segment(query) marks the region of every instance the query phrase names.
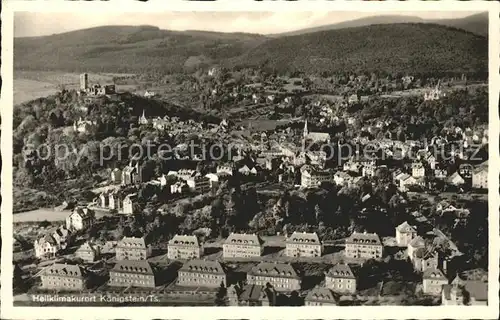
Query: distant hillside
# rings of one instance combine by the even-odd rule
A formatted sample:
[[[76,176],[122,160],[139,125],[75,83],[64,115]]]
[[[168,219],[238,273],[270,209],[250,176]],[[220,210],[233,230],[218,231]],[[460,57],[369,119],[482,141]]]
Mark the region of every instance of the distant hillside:
[[[425,22],[422,18],[411,16],[382,15],[384,16],[375,16],[340,22],[340,23],[324,25],[316,27],[302,29],[283,33],[270,35],[272,37],[277,37],[299,35],[321,31],[335,30],[349,28],[366,26],[378,24],[410,23]]]
[[[316,32],[301,35],[272,38],[260,35],[239,33],[225,33],[198,31],[170,31],[148,26],[111,26],[94,28],[41,37],[14,38],[14,65],[17,70],[53,70],[71,72],[109,72],[113,73],[166,72],[194,69],[216,63],[231,67],[268,67],[281,71],[311,71],[315,72],[362,71],[379,71],[421,73],[432,72],[455,73],[487,73],[487,38],[457,29],[431,24],[393,24],[389,25],[377,25]]]
[[[432,21],[435,23],[457,28],[462,29],[479,35],[488,36],[488,14],[486,11],[485,13],[481,13],[473,15],[464,18],[458,19],[454,19],[438,20]]]
[[[283,37],[271,39],[251,50],[242,56],[230,61],[231,66],[266,66],[280,71],[285,70],[311,71],[315,72],[330,71],[375,71],[425,73],[431,72],[452,73],[487,73],[488,61],[488,43],[487,38],[457,29],[431,24],[392,24],[390,25],[378,25],[317,32],[294,36]]]
[[[266,36],[240,33],[223,33],[199,31],[187,31],[183,32],[163,30],[150,26],[104,26],[58,34],[49,36],[18,38],[14,38],[14,65],[16,69],[80,71],[103,72],[138,72],[156,70],[179,70],[186,66],[196,67],[196,62],[208,64],[218,62],[224,59],[238,56],[266,40]]]
[[[465,18],[451,19],[427,20],[414,16],[388,15],[368,17],[346,21],[334,24],[325,25],[317,27],[302,29],[278,34],[268,35],[271,37],[277,37],[299,35],[321,31],[336,30],[340,29],[357,27],[381,24],[410,23],[429,23],[442,25],[461,29],[480,35],[486,36],[488,33],[488,13],[486,12],[464,17]]]

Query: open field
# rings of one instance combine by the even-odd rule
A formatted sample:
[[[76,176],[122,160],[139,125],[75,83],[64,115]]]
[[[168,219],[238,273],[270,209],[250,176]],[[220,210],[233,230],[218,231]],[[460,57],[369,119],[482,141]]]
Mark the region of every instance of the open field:
[[[38,98],[48,96],[56,93],[63,86],[67,89],[77,89],[79,85],[79,74],[75,73],[71,73],[50,71],[14,71],[14,105],[18,104]],[[117,74],[107,73],[97,74],[89,73],[89,79],[90,83],[97,83],[104,84],[111,83],[114,76],[131,76],[131,74]]]
[[[43,208],[39,209],[17,213],[13,215],[13,223],[40,222],[46,220],[50,222],[65,221],[66,217],[72,212],[69,210],[56,211],[55,209],[49,208]],[[101,211],[96,211],[96,219],[107,214]]]

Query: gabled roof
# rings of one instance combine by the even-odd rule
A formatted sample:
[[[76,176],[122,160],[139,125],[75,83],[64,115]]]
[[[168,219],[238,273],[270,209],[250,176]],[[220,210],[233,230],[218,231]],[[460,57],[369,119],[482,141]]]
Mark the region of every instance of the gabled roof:
[[[330,269],[329,269],[326,275],[328,277],[340,278],[344,278],[355,279],[354,273],[348,264],[340,264],[340,263],[335,265]]]
[[[194,235],[177,235],[177,234],[167,243],[170,245],[184,245],[199,246],[199,242],[197,237]]]
[[[464,289],[468,292],[469,292],[471,298],[473,298],[477,301],[487,301],[488,299],[488,283],[486,282],[475,280],[466,280],[464,285]]]
[[[426,279],[443,280],[447,280],[447,279],[441,270],[437,269],[427,269],[424,271],[423,278]]]
[[[293,232],[293,234],[289,237],[286,240],[287,243],[297,243],[312,244],[316,244],[321,245],[321,242],[318,236],[314,231],[314,233],[298,232]]]
[[[241,293],[239,297],[240,300],[245,301],[257,301],[265,299],[268,299],[268,297],[265,286],[259,285],[248,284],[243,287],[243,288]]]
[[[59,263],[55,263],[52,265],[47,267],[43,270],[41,274],[44,275],[57,276],[72,277],[76,277],[80,278],[82,277],[84,273],[80,266],[76,265],[64,264]]]
[[[83,218],[94,218],[95,216],[95,212],[92,210],[86,207],[83,207],[79,206],[74,209],[70,216],[73,215],[77,214],[81,216]]]
[[[228,237],[224,242],[224,244],[235,244],[256,245],[262,245],[263,243],[262,239],[257,235],[256,234],[236,233],[231,233]]]
[[[128,237],[124,237],[123,239],[119,241],[117,245],[118,247],[131,248],[137,249],[138,248],[142,248],[146,249],[146,245],[145,240],[144,238]]]
[[[412,226],[406,221],[396,227],[397,230],[402,233],[409,233],[416,232],[415,228]]]
[[[87,251],[91,251],[95,253],[96,253],[96,246],[93,245],[87,241],[78,248],[76,252]]]
[[[145,274],[152,275],[154,274],[150,264],[145,260],[121,260],[117,262],[112,270],[113,271],[117,272],[130,273]]]
[[[57,243],[56,241],[52,235],[45,235],[45,236],[41,238],[38,242],[40,245],[44,243],[48,243],[52,245],[56,245]]]
[[[378,245],[382,245],[381,241],[379,237],[376,233],[362,233],[354,232],[350,237],[346,239],[346,243],[355,244],[361,244]]]
[[[408,246],[417,247],[423,247],[425,246],[425,242],[423,238],[420,236],[418,236],[413,239],[412,239],[408,245]]]
[[[181,267],[179,271],[196,272],[206,273],[219,274],[225,274],[224,268],[218,261],[202,260],[198,259],[194,259],[187,262]]]
[[[262,262],[252,268],[248,273],[252,275],[273,276],[277,277],[296,278],[294,279],[300,278],[295,270],[290,264]]]
[[[308,293],[305,299],[307,301],[311,301],[326,302],[335,303],[336,305],[336,300],[334,295],[332,291],[330,289],[322,287],[315,287]]]

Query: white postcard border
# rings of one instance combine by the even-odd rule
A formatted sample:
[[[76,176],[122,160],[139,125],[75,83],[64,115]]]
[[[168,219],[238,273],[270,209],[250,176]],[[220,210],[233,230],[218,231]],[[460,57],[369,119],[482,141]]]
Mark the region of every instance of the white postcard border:
[[[3,1],[2,20],[2,60],[1,72],[3,80],[1,99],[2,131],[1,141],[2,163],[1,190],[2,198],[1,211],[4,213],[1,218],[2,225],[1,304],[2,318],[12,319],[79,318],[91,319],[106,318],[141,319],[145,316],[153,318],[212,319],[255,318],[269,319],[286,318],[305,319],[309,318],[338,319],[407,319],[435,319],[452,318],[456,319],[487,318],[497,318],[499,311],[499,209],[500,205],[499,188],[499,116],[498,112],[499,86],[499,33],[500,29],[499,16],[500,4],[495,2],[473,1],[469,2],[455,1],[424,2],[418,1],[397,2],[321,1],[301,1],[297,2],[269,1],[258,2],[245,0],[206,2],[174,1],[152,1],[144,2],[120,0],[103,2],[63,1],[8,1]],[[448,306],[430,307],[406,306],[304,307],[119,307],[14,307],[12,292],[12,214],[6,214],[12,212],[12,172],[13,50],[13,11],[22,11],[69,12],[87,10],[102,12],[115,12],[204,11],[358,11],[363,12],[386,11],[489,11],[489,193],[489,269],[488,306]]]

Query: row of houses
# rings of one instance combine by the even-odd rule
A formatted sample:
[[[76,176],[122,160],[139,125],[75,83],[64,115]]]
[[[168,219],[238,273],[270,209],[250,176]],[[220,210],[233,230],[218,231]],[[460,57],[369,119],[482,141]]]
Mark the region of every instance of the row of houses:
[[[193,259],[183,264],[177,273],[176,284],[181,287],[194,288],[217,288],[223,285],[228,288],[228,268],[217,261]],[[249,270],[246,276],[247,285],[266,286],[271,285],[276,291],[283,292],[299,291],[303,285],[301,277],[291,264],[264,262],[260,262]],[[108,285],[114,287],[125,287],[156,288],[158,274],[147,260],[119,260],[110,271]],[[42,289],[54,290],[80,291],[86,289],[88,282],[88,274],[82,266],[55,263],[41,271]],[[353,294],[356,290],[356,278],[348,264],[337,264],[325,273],[325,287],[340,294]]]
[[[94,224],[95,220],[95,212],[89,208],[83,207],[76,207],[66,219],[66,225],[60,226],[51,234],[48,234],[34,241],[34,250],[36,258],[43,259],[51,258],[55,257],[57,252],[64,249],[73,242],[77,233],[88,228]]]

